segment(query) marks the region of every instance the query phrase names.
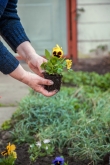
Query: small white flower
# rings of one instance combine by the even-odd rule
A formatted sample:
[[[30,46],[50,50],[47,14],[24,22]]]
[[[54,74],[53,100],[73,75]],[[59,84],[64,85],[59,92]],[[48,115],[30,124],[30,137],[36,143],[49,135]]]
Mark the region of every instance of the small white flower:
[[[36,145],[37,146],[40,148],[41,146],[41,142],[37,142]]]
[[[46,150],[48,150],[48,146],[46,146]]]
[[[48,139],[46,139],[43,141],[45,144],[50,143],[50,140]]]
[[[32,148],[32,145],[30,145],[30,148]]]

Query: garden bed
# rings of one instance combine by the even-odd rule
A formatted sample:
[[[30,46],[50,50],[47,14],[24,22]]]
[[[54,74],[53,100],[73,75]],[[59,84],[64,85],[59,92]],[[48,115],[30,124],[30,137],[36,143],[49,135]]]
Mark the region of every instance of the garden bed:
[[[17,125],[17,127],[15,131],[16,133],[16,137],[14,137],[14,139],[11,138],[8,130],[0,132],[0,152],[3,151],[8,143],[11,142],[15,144],[17,149],[16,149],[18,157],[16,163],[16,165],[50,165],[52,164],[52,160],[57,156],[63,156],[67,165],[93,165],[94,163],[92,160],[85,157],[86,158],[81,161],[80,159],[80,155],[74,156],[70,156],[68,153],[68,147],[65,146],[65,147],[62,151],[58,150],[59,146],[56,150],[55,148],[53,154],[49,156],[37,157],[36,161],[32,163],[33,162],[30,163],[29,155],[28,151],[30,138],[29,140],[28,138],[26,142],[26,138],[25,136],[23,140],[21,135],[19,131],[20,128],[22,133],[22,128]],[[91,90],[93,94],[88,93],[92,95],[85,96],[85,94],[81,87],[77,89],[76,90],[73,95],[75,99],[79,99],[73,101],[73,105],[75,105],[75,110],[79,112],[85,107],[79,107],[78,103],[83,104],[83,101],[87,103],[86,99],[90,96],[89,100],[90,99],[93,98],[92,102],[90,102],[90,106],[93,103],[95,106],[97,98],[98,97],[94,98],[94,93],[95,89],[97,94],[99,92],[98,98],[100,95],[100,97],[105,98],[105,103],[101,106],[102,110],[104,106],[108,105],[108,107],[107,108],[105,106],[105,111],[106,113],[109,106],[109,91],[107,97],[108,98],[108,102],[106,102],[107,101],[106,97],[103,93],[96,89],[97,88],[91,87],[91,89],[86,89],[86,91]],[[100,74],[104,74],[109,72],[110,70],[110,65],[109,58],[104,58],[100,63],[90,64],[80,61],[77,65],[73,65],[73,70],[75,71],[79,71],[96,72]],[[49,109],[48,104],[52,107],[52,106],[56,106],[57,111],[54,115],[58,114],[58,117],[65,112],[65,109],[68,108],[71,103],[67,102],[67,106],[66,108],[65,100],[71,96],[68,94],[65,98],[63,94],[60,97],[61,102],[56,102],[58,103],[52,102],[54,104],[52,105],[49,103],[51,102],[51,98],[50,97],[50,102],[47,102],[47,104],[45,104]],[[41,95],[41,104],[39,98],[39,104],[37,104],[32,100],[36,98],[31,99],[27,98],[27,100],[31,103],[26,105],[26,99],[21,105],[21,109],[25,111],[26,109],[31,108],[35,108],[36,110],[36,107],[42,108],[41,106],[44,102],[44,101]],[[105,154],[101,154],[104,156],[101,159],[101,161],[97,162],[97,165],[109,165],[110,154],[107,149],[107,152]],[[11,131],[18,120],[22,120],[27,117],[28,119],[28,112],[26,115],[24,112],[24,114],[16,116],[16,113],[13,119],[12,117],[11,129],[9,128]],[[94,112],[89,112],[87,108],[91,108],[86,106],[87,110],[88,111],[86,115],[90,113],[92,114]],[[109,88],[105,83],[105,86],[104,90],[106,90]],[[61,135],[62,137],[62,135],[59,131],[59,134],[57,134],[57,137]],[[57,121],[57,117],[53,117],[52,120],[54,119]],[[44,126],[45,128],[45,122],[49,123],[48,122],[45,118]],[[67,114],[63,115],[63,116],[65,120]],[[62,101],[63,103],[58,108],[58,106]],[[100,83],[97,89],[101,88]],[[78,137],[77,140],[83,140]],[[108,144],[110,143],[109,141],[110,139],[105,139],[108,140]],[[90,122],[88,116],[87,116],[88,120],[88,122]],[[76,139],[74,139],[74,138],[75,134],[73,137],[75,143]],[[84,148],[84,144],[82,144],[82,148]],[[99,102],[103,101],[100,98]],[[41,112],[36,112],[40,114],[41,116]],[[101,126],[99,124],[99,127],[96,127],[97,129]],[[79,137],[81,133],[82,132],[79,132]],[[61,112],[59,108],[62,108]],[[93,138],[91,133],[90,137],[92,137]],[[93,122],[93,127],[95,127]],[[80,152],[80,147],[78,149]],[[93,117],[91,116],[90,116],[91,119]],[[71,90],[70,88],[69,94]],[[55,99],[58,101],[56,97]],[[64,103],[65,105],[64,107],[63,107]],[[104,121],[102,119],[102,118],[100,120]],[[61,131],[62,133],[62,129],[60,129]],[[43,133],[42,131],[42,135],[43,137]],[[17,138],[18,136],[18,140],[17,142]],[[77,153],[75,150],[73,151]],[[67,127],[67,126],[68,125],[64,126]],[[28,135],[29,134],[25,135],[28,136]],[[45,112],[46,108],[44,111]],[[26,119],[25,122],[26,124]],[[78,142],[76,145],[77,146]]]
[[[39,157],[37,159],[34,163],[31,163],[29,159],[28,147],[29,147],[27,143],[24,144],[16,145],[17,150],[16,148],[16,150],[18,157],[15,165],[51,165],[52,161],[56,158],[55,157],[60,155],[62,154],[57,151],[51,156]],[[68,162],[68,165],[85,165],[89,163],[89,160],[81,161],[74,159],[74,157],[70,157],[67,152],[65,148],[65,151],[62,153],[65,158],[65,161]],[[1,151],[5,149],[4,148],[9,141],[10,140],[12,139],[10,139],[4,140],[2,135],[2,131],[0,134],[0,137],[2,144],[0,144],[0,149]]]
[[[89,59],[91,58],[87,59],[82,59],[78,60],[78,63],[74,65],[73,66],[72,68],[76,71],[82,71],[91,72],[95,72],[99,74],[104,74],[110,72],[110,56],[101,58]]]

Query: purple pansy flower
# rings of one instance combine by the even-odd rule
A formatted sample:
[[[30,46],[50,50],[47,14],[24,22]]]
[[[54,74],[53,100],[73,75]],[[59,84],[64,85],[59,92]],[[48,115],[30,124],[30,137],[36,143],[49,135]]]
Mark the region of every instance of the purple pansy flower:
[[[52,164],[57,165],[63,165],[64,163],[64,158],[60,157],[56,157],[52,162]]]

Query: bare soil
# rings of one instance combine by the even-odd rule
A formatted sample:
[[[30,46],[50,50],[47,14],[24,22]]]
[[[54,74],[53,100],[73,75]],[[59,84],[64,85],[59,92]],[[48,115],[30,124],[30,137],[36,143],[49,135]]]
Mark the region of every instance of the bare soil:
[[[95,72],[99,74],[104,74],[110,72],[110,56],[102,58],[88,59],[79,59],[76,65],[75,63],[72,68],[74,71],[80,71],[91,72]]]

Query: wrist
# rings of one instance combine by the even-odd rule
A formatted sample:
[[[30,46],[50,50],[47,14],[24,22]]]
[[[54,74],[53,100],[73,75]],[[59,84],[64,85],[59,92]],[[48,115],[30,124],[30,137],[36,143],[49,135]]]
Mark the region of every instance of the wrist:
[[[17,68],[12,72],[9,74],[10,76],[20,81],[21,82],[25,83],[26,85],[28,82],[28,72],[24,70],[20,64],[19,64]]]
[[[30,42],[26,41],[24,42],[17,47],[17,53],[21,56],[23,57],[26,62],[30,60],[31,60],[31,59],[35,54],[36,56],[36,51],[34,49],[31,45]]]

